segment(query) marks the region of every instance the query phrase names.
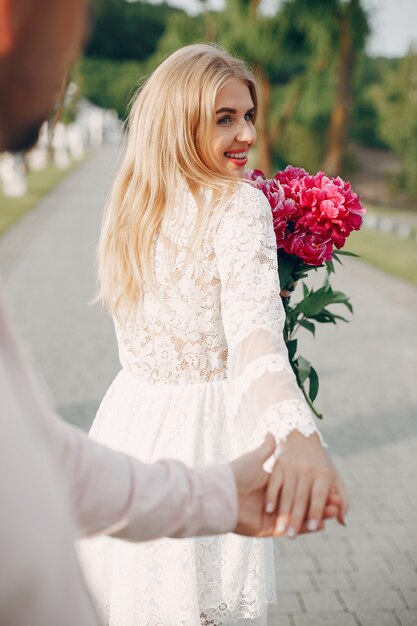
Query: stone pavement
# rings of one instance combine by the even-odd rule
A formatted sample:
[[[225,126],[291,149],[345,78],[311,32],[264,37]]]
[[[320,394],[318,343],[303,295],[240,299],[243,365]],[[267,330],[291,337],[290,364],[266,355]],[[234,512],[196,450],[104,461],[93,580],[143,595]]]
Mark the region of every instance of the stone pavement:
[[[270,612],[269,626],[417,626],[417,296],[416,289],[352,259],[347,259],[344,268],[338,268],[334,285],[350,294],[355,311],[352,323],[337,327],[319,327],[316,341],[308,336],[302,337],[303,354],[317,365],[321,383],[319,407],[325,415],[322,430],[332,456],[346,479],[352,501],[347,528],[342,528],[331,521],[324,532],[299,538],[294,541],[276,540],[279,605]],[[47,381],[55,406],[68,419],[88,429],[101,397],[118,368],[117,352],[111,323],[101,308],[87,304],[94,294],[94,253],[106,190],[116,158],[114,148],[106,147],[75,171],[13,230],[0,240],[0,272],[3,276],[3,291],[20,330],[32,348],[39,372]]]

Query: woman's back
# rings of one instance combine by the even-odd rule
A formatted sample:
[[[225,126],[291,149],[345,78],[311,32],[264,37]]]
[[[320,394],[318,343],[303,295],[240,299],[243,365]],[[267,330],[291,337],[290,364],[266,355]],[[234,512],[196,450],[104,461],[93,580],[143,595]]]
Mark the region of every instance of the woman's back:
[[[221,221],[221,216],[234,215],[242,204],[255,216],[260,193],[245,183],[240,183],[235,191],[223,206],[216,206],[214,215],[203,234],[196,258],[188,253],[198,213],[197,203],[189,190],[184,188],[183,193],[177,193],[178,201],[168,212],[155,246],[154,263],[157,291],[145,290],[144,298],[133,315],[123,324],[116,323],[116,329],[121,365],[142,380],[152,384],[189,384],[218,381],[226,377],[228,349],[222,320],[220,266],[222,259],[218,256],[221,245],[235,246],[237,250],[247,243],[247,235],[241,227],[238,239],[228,242],[221,241],[221,234],[215,224]],[[209,191],[203,201],[209,211]],[[253,286],[247,286],[250,292]]]

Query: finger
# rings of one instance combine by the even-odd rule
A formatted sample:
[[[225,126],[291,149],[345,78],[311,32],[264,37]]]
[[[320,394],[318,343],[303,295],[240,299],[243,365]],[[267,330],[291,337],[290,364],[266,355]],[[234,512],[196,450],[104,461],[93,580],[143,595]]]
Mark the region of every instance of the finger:
[[[337,480],[337,484],[333,485],[330,490],[327,502],[327,504],[335,505],[338,507],[339,511],[338,519],[340,523],[345,524],[345,518],[349,505],[349,499],[347,491],[345,486],[342,480],[339,477]]]
[[[243,457],[248,459],[253,472],[252,477],[252,486],[257,489],[265,487],[270,476],[269,474],[263,470],[263,466],[266,460],[268,460],[275,450],[276,446],[276,442],[273,436],[269,432],[265,438],[264,442],[260,446]]]
[[[275,519],[276,521],[275,515],[271,514],[264,513],[263,515],[261,528],[260,533],[256,536],[265,537],[274,535],[275,523]]]
[[[336,518],[339,511],[338,506],[330,505],[326,505],[324,511],[322,520],[315,530],[314,532],[318,531],[323,530],[324,526],[324,521],[330,519]],[[312,531],[308,525],[308,521],[306,518],[300,528],[299,534],[311,533]]]
[[[331,504],[326,504],[323,514],[323,519],[326,519],[337,518],[339,513],[339,507],[335,505]]]
[[[296,490],[297,483],[296,476],[292,473],[287,472],[283,481],[278,506],[276,528],[277,535],[281,535],[288,531],[289,525],[288,525],[290,513],[292,508]]]
[[[302,534],[311,533],[307,525],[308,521],[309,520],[305,520],[303,523],[299,532],[299,534]],[[322,521],[318,527],[317,526],[316,532],[324,529],[324,521]]]
[[[272,455],[275,451],[276,447],[276,441],[271,433],[267,433],[264,441],[261,446],[259,446],[257,450],[259,455],[260,461],[264,464]]]
[[[313,531],[320,525],[330,490],[329,480],[325,478],[317,478],[312,486],[310,504],[307,517],[308,517],[308,525],[310,530]]]
[[[321,531],[324,527],[324,520],[336,518],[339,512],[339,506],[326,504],[323,514],[323,518],[321,523],[317,527],[316,531]],[[300,534],[308,533],[312,532],[308,526],[308,520],[305,520],[301,527]]]
[[[279,496],[283,483],[283,474],[280,465],[276,463],[271,473],[266,491],[265,498],[265,512],[269,514],[273,513],[276,509]]]
[[[346,525],[346,516],[348,511],[349,505],[349,497],[345,486],[342,480],[340,479],[336,482],[338,492],[340,499],[339,510],[339,514],[337,517],[338,521],[343,525]]]
[[[288,538],[295,538],[299,531],[305,519],[309,503],[309,498],[311,486],[311,481],[304,479],[306,478],[299,477],[292,507],[289,518],[287,534]]]
[[[342,498],[339,492],[337,491],[330,491],[327,499],[327,503],[329,504],[333,504],[337,506],[341,506],[342,504]]]

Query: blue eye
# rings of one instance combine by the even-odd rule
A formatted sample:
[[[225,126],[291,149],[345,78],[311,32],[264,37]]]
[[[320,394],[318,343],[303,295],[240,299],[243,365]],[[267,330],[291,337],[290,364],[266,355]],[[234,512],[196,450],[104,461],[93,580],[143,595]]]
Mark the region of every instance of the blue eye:
[[[217,123],[221,125],[226,125],[231,122],[231,118],[230,116],[226,116],[224,117],[219,119]]]
[[[254,118],[254,112],[249,112],[251,113],[246,113],[244,117],[245,120],[248,121],[252,121]]]

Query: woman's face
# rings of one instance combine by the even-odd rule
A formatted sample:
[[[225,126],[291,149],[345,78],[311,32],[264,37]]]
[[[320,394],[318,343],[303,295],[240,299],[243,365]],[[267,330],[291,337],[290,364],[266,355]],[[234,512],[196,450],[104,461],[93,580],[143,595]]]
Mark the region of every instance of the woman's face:
[[[256,132],[253,122],[255,114],[255,106],[248,85],[240,80],[232,79],[223,86],[218,92],[215,103],[215,122],[212,137],[212,149],[217,163],[227,174],[238,178],[243,176],[249,150],[254,144],[256,140]]]

